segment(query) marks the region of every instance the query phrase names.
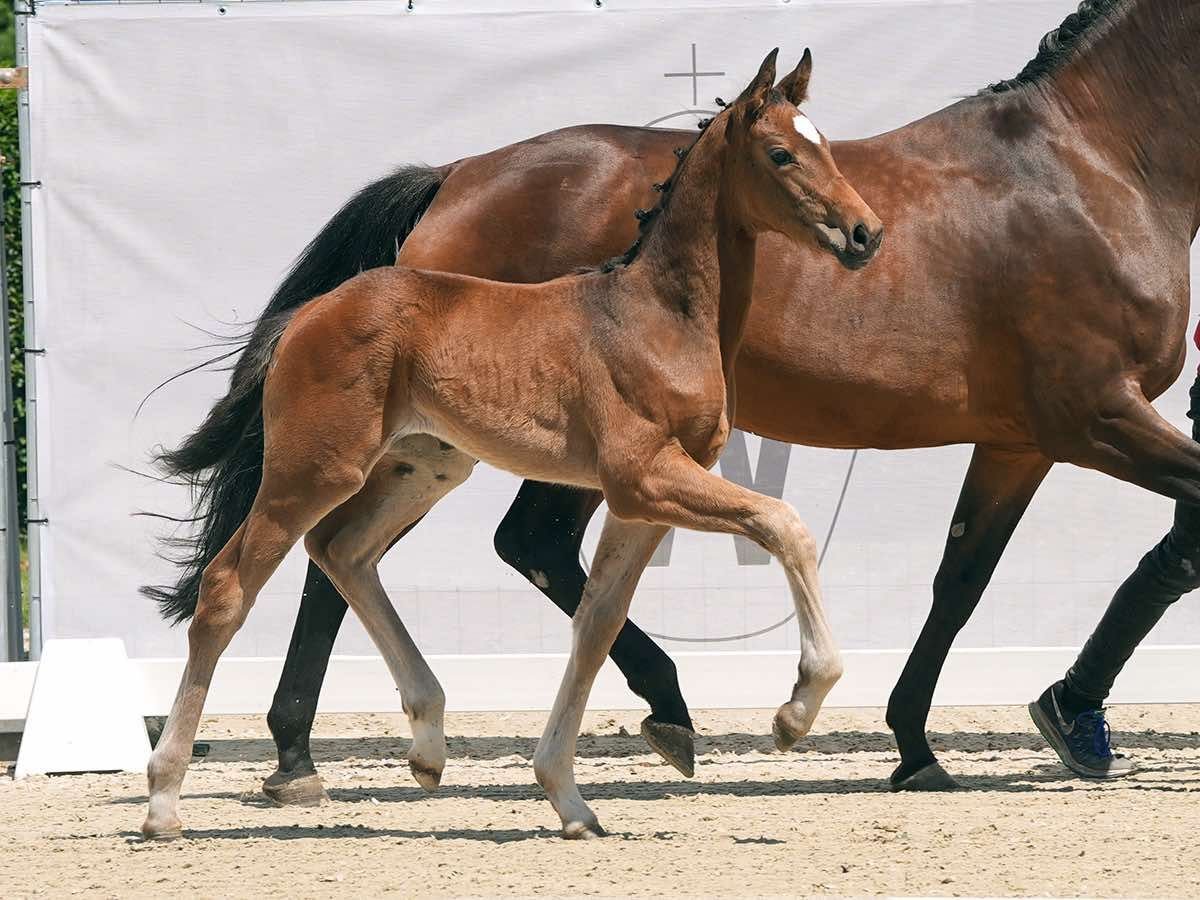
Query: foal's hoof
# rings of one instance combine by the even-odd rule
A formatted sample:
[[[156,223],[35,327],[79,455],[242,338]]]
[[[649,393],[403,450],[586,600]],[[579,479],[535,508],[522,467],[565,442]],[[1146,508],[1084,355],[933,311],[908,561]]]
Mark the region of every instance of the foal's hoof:
[[[675,724],[656,721],[651,717],[646,717],[641,724],[641,734],[651,748],[685,777],[693,778],[695,769],[695,733],[686,728]]]
[[[442,771],[416,760],[409,760],[410,771],[420,787],[430,794],[439,788]]]
[[[144,841],[167,842],[182,839],[182,831],[181,824],[177,822],[162,826],[157,826],[147,819],[141,829]]]
[[[772,733],[776,748],[783,753],[790,750],[799,740],[807,735],[810,729],[810,725],[795,714],[791,707],[785,704],[777,712],[773,720]]]
[[[562,832],[563,838],[567,840],[592,840],[606,836],[606,833],[596,820],[592,820],[590,824],[576,821],[564,825]]]
[[[934,792],[960,790],[962,786],[936,761],[923,767],[907,777],[898,779],[893,775],[890,787],[892,792],[909,791]]]
[[[329,798],[320,778],[316,773],[300,776],[288,776],[277,771],[264,780],[262,788],[264,794],[275,803],[284,806],[317,807]]]

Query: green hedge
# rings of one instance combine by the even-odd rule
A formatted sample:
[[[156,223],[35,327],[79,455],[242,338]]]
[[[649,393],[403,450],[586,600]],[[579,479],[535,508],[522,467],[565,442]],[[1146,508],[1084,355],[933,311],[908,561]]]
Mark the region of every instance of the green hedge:
[[[0,153],[8,160],[3,170],[4,213],[8,287],[8,317],[12,353],[9,363],[13,379],[16,433],[18,437],[18,504],[21,520],[21,531],[25,532],[26,460],[24,383],[21,212],[19,188],[19,146],[17,116],[17,92],[3,89],[0,93]],[[15,65],[14,18],[11,6],[0,4],[0,68]]]

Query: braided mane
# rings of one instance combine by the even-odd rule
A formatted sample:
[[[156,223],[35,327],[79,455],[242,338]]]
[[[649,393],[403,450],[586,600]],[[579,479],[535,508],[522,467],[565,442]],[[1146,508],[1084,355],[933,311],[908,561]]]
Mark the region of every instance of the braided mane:
[[[580,272],[598,271],[608,273],[634,262],[651,228],[665,210],[670,200],[677,177],[690,151],[690,148],[676,148],[674,152],[677,159],[676,165],[671,175],[665,181],[651,185],[654,191],[660,194],[658,202],[650,209],[636,209],[635,215],[639,222],[637,238],[626,252],[610,259],[594,267],[584,267]],[[775,88],[768,93],[765,105],[783,101],[783,95]],[[719,114],[700,120],[697,124],[700,132],[704,132]],[[714,102],[723,110],[732,105],[717,97]]]
[[[628,250],[616,257],[610,259],[593,268],[584,269],[583,271],[598,271],[609,274],[619,267],[628,266],[637,256],[647,235],[653,224],[666,208],[679,172],[691,148],[675,148],[676,164],[671,175],[664,181],[652,185],[653,190],[659,193],[659,200],[650,210],[638,208],[634,213],[638,221],[638,236]],[[712,120],[707,118],[698,123],[702,132]]]
[[[1003,93],[1040,80],[1052,74],[1109,27],[1118,14],[1128,10],[1136,0],[1083,0],[1075,13],[1069,14],[1061,25],[1044,36],[1040,43],[1038,53],[1015,77],[992,84],[979,93]]]

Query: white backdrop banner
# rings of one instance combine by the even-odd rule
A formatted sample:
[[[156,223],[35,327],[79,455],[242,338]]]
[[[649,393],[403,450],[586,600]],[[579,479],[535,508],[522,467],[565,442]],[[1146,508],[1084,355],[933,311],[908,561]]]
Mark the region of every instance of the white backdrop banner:
[[[143,468],[153,446],[176,444],[224,391],[225,375],[201,372],[175,381],[134,413],[152,387],[205,355],[206,334],[253,320],[294,256],[353,191],[402,162],[443,163],[566,125],[595,122],[689,126],[716,96],[733,97],[775,43],[789,61],[811,45],[817,60],[811,114],[831,138],[861,137],[901,125],[1018,71],[1076,0],[808,0],[745,2],[450,2],[346,2],[39,6],[29,25],[31,82],[35,310],[45,354],[38,358],[38,463],[43,511],[44,624],[46,637],[121,636],[133,657],[181,655],[184,631],[168,629],[136,587],[172,576],[154,552],[159,523],[130,515],[139,509],[185,514],[186,493],[126,472]],[[1087,635],[1116,586],[1171,522],[1169,502],[1095,474],[1060,466],[1041,488],[960,647],[1075,646]],[[911,644],[929,607],[932,581],[970,449],[961,448],[860,454],[823,570],[833,625],[845,648],[903,648]],[[491,536],[519,484],[513,477],[482,467],[387,557],[384,582],[423,650],[445,654],[546,652],[567,648],[567,619],[492,554]],[[731,538],[682,534],[674,540],[669,563],[649,571],[633,605],[633,619],[656,633],[711,639],[753,631],[784,618],[791,605],[779,567],[739,556]],[[735,442],[724,472],[778,487],[823,538],[847,472],[848,452],[783,447],[751,437]],[[286,648],[304,574],[305,558],[297,551],[271,581],[230,653],[245,656],[280,656]],[[1152,641],[1200,645],[1200,604],[1186,601],[1170,612]],[[794,650],[793,626],[754,638],[716,643],[709,650]],[[1185,428],[1186,383],[1161,398],[1158,408]],[[338,653],[372,652],[357,623],[348,620]]]

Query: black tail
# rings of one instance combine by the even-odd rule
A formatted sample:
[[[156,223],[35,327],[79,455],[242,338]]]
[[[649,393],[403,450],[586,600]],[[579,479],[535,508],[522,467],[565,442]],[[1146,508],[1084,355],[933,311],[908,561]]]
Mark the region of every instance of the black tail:
[[[199,525],[194,535],[164,539],[164,543],[178,551],[173,560],[182,570],[176,585],[144,586],[141,592],[159,603],[163,616],[177,623],[194,615],[203,571],[241,525],[252,505],[261,481],[263,453],[262,390],[266,371],[280,337],[297,309],[364,270],[392,264],[400,247],[431,203],[443,181],[446,171],[411,165],[361,189],[334,216],[302,252],[246,339],[232,372],[228,394],[214,405],[202,425],[177,448],[157,455],[156,461],[167,477],[187,482],[194,494],[193,516],[185,521]]]

